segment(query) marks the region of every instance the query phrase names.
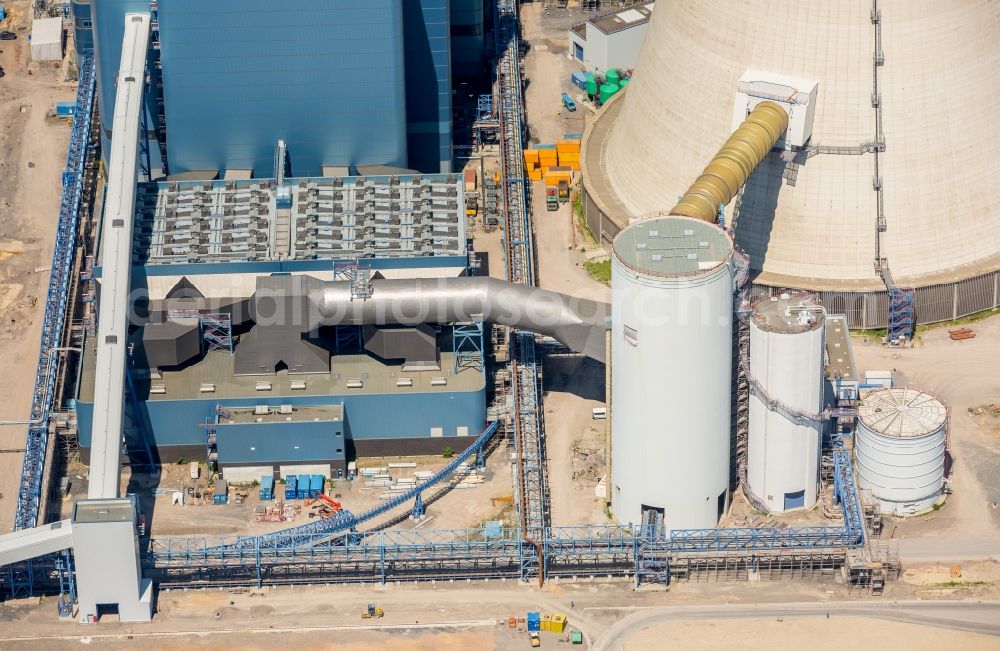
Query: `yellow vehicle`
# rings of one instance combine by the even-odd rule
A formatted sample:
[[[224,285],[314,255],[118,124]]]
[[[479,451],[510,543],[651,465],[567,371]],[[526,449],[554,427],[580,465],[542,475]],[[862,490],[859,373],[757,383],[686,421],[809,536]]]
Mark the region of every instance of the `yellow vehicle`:
[[[361,613],[361,618],[364,619],[376,618],[380,618],[384,616],[384,612],[382,608],[373,603],[369,603],[367,609]]]
[[[528,633],[531,647],[534,648],[540,647],[540,637],[538,632],[532,631]]]

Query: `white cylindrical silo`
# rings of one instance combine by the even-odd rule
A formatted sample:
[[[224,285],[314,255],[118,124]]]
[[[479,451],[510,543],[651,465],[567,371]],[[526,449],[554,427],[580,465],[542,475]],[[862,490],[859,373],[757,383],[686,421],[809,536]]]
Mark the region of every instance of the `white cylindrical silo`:
[[[644,508],[662,510],[667,530],[715,527],[727,504],[730,455],[730,412],[733,285],[732,271],[733,245],[728,235],[716,225],[694,219],[670,216],[637,221],[621,231],[614,241],[612,261],[612,509],[620,523],[640,524]]]
[[[825,312],[814,296],[803,294],[783,294],[757,303],[750,319],[749,369],[751,378],[769,399],[779,401],[794,411],[806,414],[819,414],[823,409]],[[747,487],[769,511],[777,513],[815,506],[819,480],[821,423],[804,419],[792,420],[776,410],[770,410],[759,392],[750,391],[747,472]]]
[[[869,490],[880,501],[882,510],[899,515],[918,513],[931,507],[941,495],[945,471],[947,410],[939,399],[915,389],[894,388],[877,391],[863,398],[859,406],[859,415],[854,444],[858,487]]]

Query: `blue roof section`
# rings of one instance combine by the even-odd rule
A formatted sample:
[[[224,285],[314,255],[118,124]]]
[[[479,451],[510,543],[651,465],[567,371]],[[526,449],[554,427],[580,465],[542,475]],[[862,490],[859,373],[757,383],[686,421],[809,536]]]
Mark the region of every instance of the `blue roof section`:
[[[355,440],[375,440],[389,438],[423,438],[431,436],[431,428],[439,427],[443,438],[456,437],[461,426],[467,428],[467,434],[472,435],[482,430],[485,421],[486,403],[485,385],[475,391],[463,392],[355,395],[331,396],[303,396],[272,398],[254,397],[224,400],[224,406],[234,408],[251,408],[257,405],[267,405],[277,408],[283,403],[298,407],[343,405],[349,437]],[[190,400],[144,401],[142,407],[153,446],[202,445],[206,443],[205,422],[215,422],[217,398]],[[93,403],[77,399],[75,405],[79,427],[79,445],[90,448],[92,435]]]
[[[221,423],[217,425],[217,439],[218,459],[220,464],[243,464],[258,463],[265,465],[277,462],[314,462],[345,459],[344,421],[300,421],[296,422],[233,423]]]

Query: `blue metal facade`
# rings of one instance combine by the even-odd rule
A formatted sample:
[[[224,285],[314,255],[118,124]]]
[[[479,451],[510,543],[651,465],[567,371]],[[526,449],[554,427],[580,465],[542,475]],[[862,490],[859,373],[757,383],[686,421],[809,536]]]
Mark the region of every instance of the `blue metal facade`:
[[[461,0],[453,11],[449,0],[343,0],[327,3],[293,0],[279,5],[263,0],[204,2],[200,0],[159,0],[158,23],[168,157],[172,174],[196,170],[253,168],[256,176],[269,176],[273,169],[274,145],[279,138],[286,140],[293,176],[319,176],[323,165],[388,165],[414,168],[424,172],[450,172],[452,156],[452,40],[468,41],[469,36],[452,36],[451,19],[454,14],[475,24],[461,28],[482,41],[482,0]],[[94,37],[99,63],[98,81],[104,116],[110,118],[125,12],[150,10],[147,0],[93,0]]]
[[[408,0],[404,5],[405,43],[407,136],[411,167],[428,172],[450,172],[452,157],[452,111],[450,13],[449,0]]]
[[[92,24],[92,11],[91,0],[73,0],[71,4],[72,14],[74,22],[74,41],[75,49],[78,55],[82,54],[85,50],[92,50],[94,47],[94,42]]]
[[[381,164],[405,166],[407,162],[404,93],[402,0],[340,0],[336,2],[248,0],[206,3],[202,0],[163,0],[159,10],[169,161],[173,172],[202,169],[253,168],[257,176],[269,176],[273,168],[275,142],[286,140],[292,175],[321,176],[321,165]]]
[[[253,397],[238,399],[149,400],[141,403],[146,412],[146,425],[154,447],[204,445],[206,440],[205,422],[215,422],[215,411],[218,404],[228,407],[248,407],[267,405],[277,408],[282,404],[297,406],[330,406],[344,404],[345,431],[350,438],[356,440],[428,438],[432,427],[443,427],[443,440],[457,435],[458,427],[467,427],[470,434],[481,432],[485,422],[486,401],[485,384],[478,389],[470,392],[410,393],[326,396],[300,396],[276,398]],[[91,446],[93,403],[76,401],[80,445],[86,449]],[[274,458],[285,460],[292,450],[286,450]]]
[[[219,464],[257,464],[266,465],[277,461],[288,462],[343,461],[345,457],[344,427],[341,421],[310,421],[304,422],[237,423],[219,424],[216,429],[218,457]]]
[[[451,39],[453,76],[458,77],[470,77],[480,75],[483,69],[485,51],[484,22],[484,0],[451,0]]]

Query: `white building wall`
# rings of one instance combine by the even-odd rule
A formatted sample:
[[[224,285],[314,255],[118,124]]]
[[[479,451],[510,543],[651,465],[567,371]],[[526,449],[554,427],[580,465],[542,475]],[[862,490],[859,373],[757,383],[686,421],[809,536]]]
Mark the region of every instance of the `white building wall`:
[[[311,474],[320,474],[329,479],[331,476],[330,464],[290,464],[279,466],[279,476],[283,478],[290,474],[292,475]]]
[[[694,277],[654,278],[637,274],[612,257],[612,510],[619,523],[640,524],[643,505],[664,509],[667,529],[709,528],[717,525],[720,501],[725,509],[729,481],[732,306],[732,276],[726,264]]]
[[[99,613],[99,606],[117,606],[120,622],[136,622],[149,621],[151,617],[152,582],[142,577],[139,561],[138,540],[133,516],[126,520],[116,521],[82,521],[74,516],[73,531],[74,554],[80,622],[91,622]],[[121,499],[81,500],[76,504],[76,513],[100,508],[105,504],[120,508],[123,504],[131,509],[131,500]]]
[[[31,44],[30,48],[32,61],[62,61],[64,37],[61,18],[46,18],[44,19],[35,19],[32,24]]]
[[[605,60],[603,70],[614,68],[623,69],[634,69],[642,43],[648,30],[648,21],[628,29],[615,33],[606,38]]]
[[[629,28],[610,34],[605,33],[590,23],[586,23],[586,38],[582,38],[572,30],[568,30],[569,53],[572,58],[589,72],[604,73],[609,69],[634,69],[643,40],[648,30],[648,20]],[[575,54],[574,44],[580,44],[585,52],[583,60],[578,59]]]
[[[259,481],[263,475],[273,475],[273,466],[268,465],[262,466],[222,466],[223,479],[231,484],[240,484],[251,483],[255,481]]]

